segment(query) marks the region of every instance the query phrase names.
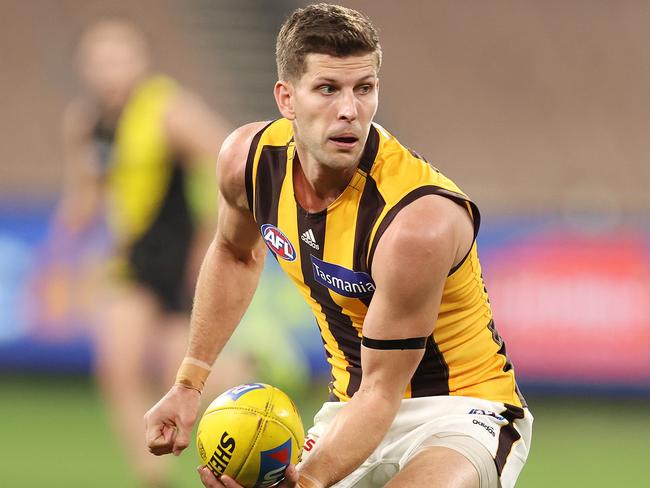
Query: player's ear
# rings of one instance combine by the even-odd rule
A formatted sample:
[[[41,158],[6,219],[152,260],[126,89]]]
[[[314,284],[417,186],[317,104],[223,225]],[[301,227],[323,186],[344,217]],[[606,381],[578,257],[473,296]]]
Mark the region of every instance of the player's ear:
[[[277,106],[282,116],[289,120],[293,120],[295,117],[295,113],[293,105],[294,86],[289,82],[281,80],[276,82],[274,89],[274,94]]]

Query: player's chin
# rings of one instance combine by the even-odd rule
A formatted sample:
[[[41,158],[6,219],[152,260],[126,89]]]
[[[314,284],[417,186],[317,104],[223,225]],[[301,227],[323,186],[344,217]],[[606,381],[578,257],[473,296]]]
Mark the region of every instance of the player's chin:
[[[361,155],[361,151],[356,149],[337,149],[331,152],[331,158],[329,158],[331,166],[337,169],[346,169],[354,165],[358,162]]]

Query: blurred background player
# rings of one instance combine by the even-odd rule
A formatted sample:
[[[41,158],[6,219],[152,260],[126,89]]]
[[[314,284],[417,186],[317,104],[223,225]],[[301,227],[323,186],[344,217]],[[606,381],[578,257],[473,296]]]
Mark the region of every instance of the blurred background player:
[[[64,194],[55,217],[55,232],[73,241],[105,217],[111,241],[109,263],[93,303],[95,312],[96,373],[116,430],[144,487],[163,486],[164,468],[141,447],[142,417],[159,385],[166,385],[173,377],[178,360],[183,356],[195,277],[213,227],[215,194],[210,190],[213,162],[223,139],[227,125],[195,96],[182,89],[169,77],[151,72],[147,41],[137,27],[122,19],[103,19],[89,26],[83,31],[77,47],[78,72],[85,91],[70,103],[64,115],[63,130],[66,171]],[[248,378],[246,362],[230,358],[218,381],[220,389]]]
[[[481,260],[497,319],[528,400],[535,405],[537,430],[532,455],[520,479],[521,486],[643,486],[643,475],[632,467],[642,465],[649,432],[650,335],[648,216],[650,212],[649,138],[650,111],[637,101],[645,99],[650,77],[648,54],[650,11],[643,2],[574,2],[473,2],[427,2],[396,12],[394,3],[351,0],[341,3],[366,12],[377,23],[387,50],[380,77],[384,94],[378,120],[389,127],[398,127],[404,142],[435,161],[444,161],[445,171],[476,199],[483,211]],[[66,276],[49,280],[45,305],[27,287],[29,279],[45,270],[38,255],[62,183],[59,126],[64,106],[78,90],[70,52],[83,26],[105,13],[127,16],[146,30],[155,66],[201,96],[232,124],[272,118],[278,111],[268,89],[276,81],[272,53],[277,28],[289,12],[307,1],[250,2],[191,0],[184,2],[108,0],[44,2],[7,1],[0,7],[0,106],[0,174],[0,415],[5,421],[1,485],[26,487],[53,484],[105,488],[137,486],[106,423],[106,411],[86,375],[92,357],[85,337],[71,336],[69,317],[86,326],[71,300],[92,311],[87,299],[96,296],[89,284],[68,286],[87,275],[87,262],[81,262],[82,276],[61,265]],[[255,299],[265,298],[249,317],[275,332],[295,314],[296,330],[315,331],[308,309],[296,310],[302,300],[278,269],[262,280]],[[196,486],[197,457],[189,451],[172,472],[178,487]],[[242,324],[245,345],[266,351],[272,367],[285,357]],[[323,386],[315,386],[308,395],[292,395],[309,419],[320,406]],[[33,439],[57,439],[57,447],[33,465]],[[424,89],[401,90],[405,74],[427,82]],[[601,427],[616,417],[615,451]],[[323,359],[318,338],[310,359]],[[310,381],[323,385],[330,379],[327,371]],[[71,257],[86,259],[70,249]]]

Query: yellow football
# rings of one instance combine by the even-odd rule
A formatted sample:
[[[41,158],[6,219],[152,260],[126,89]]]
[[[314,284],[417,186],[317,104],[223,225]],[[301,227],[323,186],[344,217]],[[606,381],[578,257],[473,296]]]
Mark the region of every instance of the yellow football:
[[[304,441],[304,430],[298,410],[290,398],[278,388],[260,383],[239,385],[223,393],[210,404],[204,413],[198,425],[196,445],[201,460],[217,477],[225,474],[235,479],[238,483],[247,488],[264,488],[274,485],[283,479],[285,470],[290,463],[297,464],[300,458]]]

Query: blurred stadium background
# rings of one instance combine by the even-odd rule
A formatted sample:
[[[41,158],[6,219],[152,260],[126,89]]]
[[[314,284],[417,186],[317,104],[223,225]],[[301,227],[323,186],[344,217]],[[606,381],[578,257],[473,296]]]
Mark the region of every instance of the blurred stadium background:
[[[647,89],[650,84],[650,3],[636,0],[496,1],[445,0],[404,2],[359,0],[339,2],[366,12],[379,27],[386,60],[381,73],[382,100],[377,120],[455,179],[482,207],[482,259],[499,329],[505,339],[537,422],[531,457],[520,479],[520,487],[648,486],[650,475],[647,464],[650,429],[650,103]],[[105,412],[89,374],[92,352],[81,322],[84,297],[77,294],[88,277],[79,261],[94,262],[102,239],[93,238],[54,262],[43,248],[49,218],[61,185],[60,114],[76,88],[70,51],[83,24],[103,14],[126,15],[141,24],[152,40],[158,66],[197,92],[234,125],[277,116],[270,90],[275,80],[274,37],[285,15],[304,2],[248,0],[113,0],[0,0],[0,417],[4,422],[0,455],[0,487],[131,487],[134,481],[110,431]],[[256,345],[265,380],[287,389],[302,406],[306,425],[325,395],[326,376],[314,325],[295,293],[269,260],[261,288],[236,340]],[[200,486],[193,470],[198,458],[189,450],[175,470],[178,486]],[[283,342],[275,344],[254,340],[259,325],[283,329]]]

